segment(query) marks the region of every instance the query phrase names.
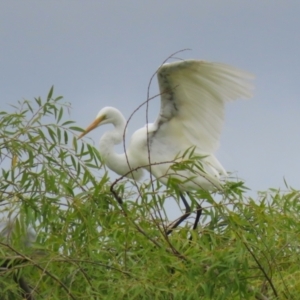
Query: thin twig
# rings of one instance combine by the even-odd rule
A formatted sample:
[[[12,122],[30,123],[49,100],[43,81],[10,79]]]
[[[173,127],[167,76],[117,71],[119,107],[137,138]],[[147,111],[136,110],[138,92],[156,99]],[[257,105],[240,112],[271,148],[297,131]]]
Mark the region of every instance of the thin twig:
[[[266,279],[269,283],[274,294],[276,298],[278,298],[278,294],[274,285],[271,279],[266,272],[263,267],[258,260],[251,249],[250,248],[245,241],[242,240],[238,232],[237,234],[240,238],[242,242],[248,251],[255,261],[259,268],[262,272],[264,275]]]
[[[71,298],[75,300],[76,299],[73,295],[69,290],[67,286],[58,278],[45,269],[35,262],[30,258],[24,255],[18,251],[8,244],[1,242],[0,241],[0,245],[6,247],[18,255],[26,261],[30,262],[32,265],[39,269],[50,277],[55,281],[59,283],[69,296]]]

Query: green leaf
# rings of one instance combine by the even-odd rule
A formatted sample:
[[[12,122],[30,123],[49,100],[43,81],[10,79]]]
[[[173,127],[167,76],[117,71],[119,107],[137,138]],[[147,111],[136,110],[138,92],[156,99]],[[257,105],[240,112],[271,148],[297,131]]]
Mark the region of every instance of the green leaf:
[[[58,141],[57,141],[59,145],[61,142],[61,132],[60,128],[57,128],[56,132]]]
[[[56,144],[56,135],[54,131],[49,127],[47,127],[48,132],[54,144],[55,142]]]
[[[76,126],[70,126],[69,129],[72,130],[81,132],[85,131],[81,128]]]
[[[47,96],[47,101],[48,103],[51,99],[53,94],[54,86],[52,86]]]
[[[57,123],[59,123],[63,115],[63,108],[61,107],[59,111],[59,114],[57,119]]]
[[[61,124],[61,126],[65,126],[70,124],[74,124],[75,122],[70,120],[69,121],[65,121],[65,122]]]
[[[64,141],[66,145],[68,142],[68,135],[67,131],[64,131]]]
[[[39,106],[40,108],[42,104],[42,101],[40,97],[36,98],[34,98],[34,99]]]
[[[61,100],[62,98],[63,100],[63,96],[59,96],[55,98],[54,101],[57,102]]]

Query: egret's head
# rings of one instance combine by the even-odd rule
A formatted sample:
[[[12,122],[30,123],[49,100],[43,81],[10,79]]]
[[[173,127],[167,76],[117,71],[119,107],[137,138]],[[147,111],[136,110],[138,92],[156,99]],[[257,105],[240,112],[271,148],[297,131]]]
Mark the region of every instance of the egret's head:
[[[116,118],[117,117],[115,116],[120,114],[118,110],[112,107],[104,107],[104,108],[100,110],[96,117],[96,118],[85,130],[85,131],[80,134],[78,138],[79,139],[81,138],[91,131],[98,127],[102,125],[111,123],[115,123]]]

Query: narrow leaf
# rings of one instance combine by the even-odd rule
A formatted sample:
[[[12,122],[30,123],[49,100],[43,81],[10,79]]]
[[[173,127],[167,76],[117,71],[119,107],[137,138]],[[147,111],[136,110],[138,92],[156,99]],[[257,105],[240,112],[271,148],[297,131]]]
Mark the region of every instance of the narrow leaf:
[[[47,102],[49,102],[51,100],[53,92],[54,86],[52,86],[48,94],[47,98]]]

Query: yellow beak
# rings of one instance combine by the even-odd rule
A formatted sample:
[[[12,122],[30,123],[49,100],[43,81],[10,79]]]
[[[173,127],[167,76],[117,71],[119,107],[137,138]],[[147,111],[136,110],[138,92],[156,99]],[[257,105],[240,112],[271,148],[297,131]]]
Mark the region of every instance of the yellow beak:
[[[100,117],[95,119],[93,123],[92,123],[86,128],[84,132],[83,132],[79,135],[78,139],[80,139],[88,133],[94,129],[99,126],[99,125],[105,118],[105,116],[100,116]]]

